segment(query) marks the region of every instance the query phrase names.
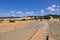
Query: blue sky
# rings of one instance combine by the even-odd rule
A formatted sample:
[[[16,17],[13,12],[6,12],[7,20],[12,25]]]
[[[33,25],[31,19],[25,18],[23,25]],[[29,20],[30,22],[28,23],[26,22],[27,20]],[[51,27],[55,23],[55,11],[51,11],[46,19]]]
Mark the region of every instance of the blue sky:
[[[60,0],[0,0],[0,17],[5,16],[21,16],[34,15],[41,15],[52,14],[56,14],[60,15]]]

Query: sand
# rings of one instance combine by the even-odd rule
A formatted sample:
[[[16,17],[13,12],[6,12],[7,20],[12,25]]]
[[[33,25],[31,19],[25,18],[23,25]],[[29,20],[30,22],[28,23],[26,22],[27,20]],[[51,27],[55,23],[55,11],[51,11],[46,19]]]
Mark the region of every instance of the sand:
[[[41,21],[37,20],[39,21],[33,20],[30,20],[26,21],[17,21],[13,23],[9,23],[8,21],[4,21],[1,25],[0,23],[0,40],[46,40],[46,37],[49,36],[49,38],[47,39],[52,40],[60,40],[60,35],[59,37],[60,31],[60,27],[59,29],[60,25],[60,22],[56,21],[52,21],[46,20]]]
[[[28,26],[26,25],[28,25],[34,22],[35,21],[30,20],[28,21],[18,21],[11,23],[8,21],[4,21],[1,23],[0,24],[0,32],[7,32],[13,30],[23,28]]]

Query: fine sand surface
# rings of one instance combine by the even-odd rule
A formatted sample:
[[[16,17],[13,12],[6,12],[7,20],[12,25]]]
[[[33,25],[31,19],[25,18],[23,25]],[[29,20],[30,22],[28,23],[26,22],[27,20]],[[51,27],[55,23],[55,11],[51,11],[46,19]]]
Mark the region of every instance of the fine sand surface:
[[[18,21],[11,23],[8,21],[4,21],[1,23],[0,24],[0,32],[7,32],[13,30],[23,28],[28,26],[26,25],[28,25],[34,22],[35,21],[30,20],[28,21]]]
[[[55,40],[60,40],[60,22],[54,21],[48,21],[49,27],[50,28],[49,33],[50,37],[54,39]]]
[[[57,22],[57,21],[46,21],[44,20],[44,21],[39,21],[38,19],[36,22],[34,19],[33,21],[22,21],[22,22],[8,23],[8,22],[7,23],[0,24],[1,27],[0,29],[0,40],[46,40],[47,36],[49,36],[49,40],[60,40],[60,22]],[[3,27],[5,26],[6,28]],[[23,26],[26,25],[26,26]],[[12,26],[12,27],[9,27]],[[11,25],[9,26],[9,25]],[[7,23],[8,23],[8,24]],[[21,26],[20,25],[21,25]],[[1,29],[2,28],[2,29]],[[5,30],[6,30],[6,31]]]

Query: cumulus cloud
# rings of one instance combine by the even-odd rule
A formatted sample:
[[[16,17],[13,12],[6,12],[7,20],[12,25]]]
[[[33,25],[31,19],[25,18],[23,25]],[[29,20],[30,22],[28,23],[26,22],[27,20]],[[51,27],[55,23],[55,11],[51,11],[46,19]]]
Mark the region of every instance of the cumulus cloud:
[[[31,15],[35,13],[32,11],[28,12],[25,13],[29,15]]]
[[[47,8],[47,10],[52,12],[57,11],[59,11],[60,9],[58,7],[60,6],[58,6],[54,4],[55,5],[52,5]]]
[[[43,14],[46,12],[44,10],[40,10],[40,13]]]
[[[57,6],[55,4],[50,6],[53,8],[56,8]]]
[[[22,11],[17,11],[16,13],[20,14],[24,13]]]
[[[9,11],[8,15],[15,17],[15,15],[16,11]]]
[[[11,14],[7,13],[5,14],[8,16]]]
[[[37,16],[37,15],[34,11],[30,11],[25,13],[30,16],[34,15],[32,16]]]
[[[10,13],[6,13],[7,18],[8,17],[11,16]]]
[[[21,16],[23,12],[21,11],[9,11],[9,12],[5,14],[8,16],[18,17],[19,16],[20,17]]]
[[[54,11],[59,10],[52,7],[48,7],[47,10],[50,11]]]
[[[10,14],[14,14],[16,11],[9,11]]]
[[[16,14],[16,16],[22,17],[24,13],[21,11],[17,11]]]

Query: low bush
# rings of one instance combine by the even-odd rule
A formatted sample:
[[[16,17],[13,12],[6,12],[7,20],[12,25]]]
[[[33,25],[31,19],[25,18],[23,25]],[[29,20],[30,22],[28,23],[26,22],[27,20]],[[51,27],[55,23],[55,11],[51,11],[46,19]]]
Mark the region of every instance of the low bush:
[[[0,19],[0,23],[4,20]]]
[[[14,22],[16,21],[14,20],[9,20],[9,22],[13,23]]]
[[[42,21],[42,19],[39,20]]]
[[[22,19],[19,21],[26,21],[26,19]]]

